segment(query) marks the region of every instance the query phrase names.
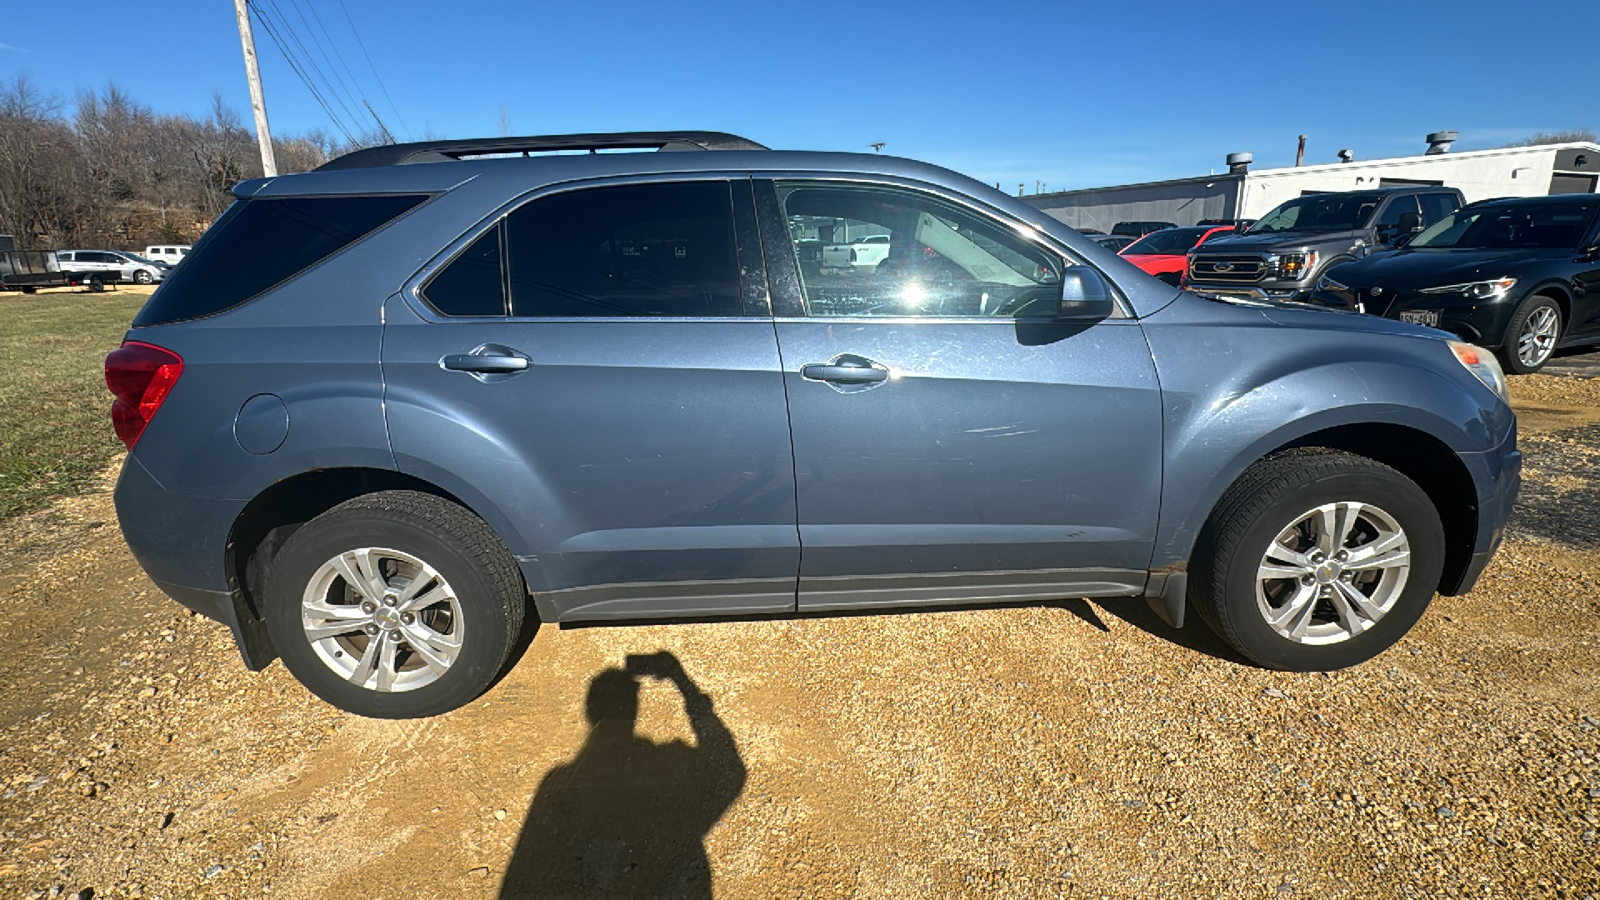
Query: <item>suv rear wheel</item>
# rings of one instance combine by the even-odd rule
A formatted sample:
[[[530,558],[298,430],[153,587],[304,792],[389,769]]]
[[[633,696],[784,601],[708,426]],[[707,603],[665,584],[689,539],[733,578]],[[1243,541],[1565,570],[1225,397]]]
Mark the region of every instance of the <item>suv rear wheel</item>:
[[[1332,450],[1305,449],[1262,460],[1246,471],[1221,500],[1197,547],[1189,595],[1202,619],[1224,640],[1254,663],[1280,670],[1311,671],[1343,668],[1371,659],[1398,640],[1422,616],[1437,586],[1443,565],[1445,538],[1438,513],[1426,493],[1396,470],[1364,457]]]
[[[526,610],[526,588],[513,558],[486,523],[461,507],[431,495],[394,490],[355,498],[317,517],[294,533],[271,564],[266,580],[265,613],[272,640],[289,671],[313,693],[348,712],[376,718],[409,718],[436,715],[466,704],[487,689],[506,667]]]

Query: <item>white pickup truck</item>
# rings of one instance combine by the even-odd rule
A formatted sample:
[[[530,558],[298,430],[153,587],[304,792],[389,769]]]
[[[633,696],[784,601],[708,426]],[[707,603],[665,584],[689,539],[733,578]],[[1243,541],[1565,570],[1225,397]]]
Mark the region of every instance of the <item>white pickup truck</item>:
[[[827,268],[845,269],[849,267],[864,268],[875,267],[887,257],[890,247],[890,236],[885,233],[857,237],[848,243],[827,245],[823,247],[822,265]]]

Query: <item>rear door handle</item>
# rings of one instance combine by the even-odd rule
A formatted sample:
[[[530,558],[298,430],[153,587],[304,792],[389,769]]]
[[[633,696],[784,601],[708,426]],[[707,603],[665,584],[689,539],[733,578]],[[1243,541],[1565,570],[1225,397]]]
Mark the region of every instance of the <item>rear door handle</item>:
[[[837,364],[808,364],[801,367],[802,377],[811,380],[842,384],[863,384],[878,383],[887,380],[889,372],[885,369],[859,365]]]
[[[478,375],[511,374],[523,371],[530,367],[531,361],[527,356],[511,348],[496,344],[483,344],[469,353],[444,355],[439,362],[442,369],[466,372]]]

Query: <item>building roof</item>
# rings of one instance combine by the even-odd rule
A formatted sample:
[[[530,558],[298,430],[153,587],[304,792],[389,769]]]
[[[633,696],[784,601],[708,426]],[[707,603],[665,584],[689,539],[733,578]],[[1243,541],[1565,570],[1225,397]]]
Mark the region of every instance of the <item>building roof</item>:
[[[1589,150],[1600,154],[1600,144],[1588,142],[1566,142],[1560,143],[1466,151],[1454,151],[1438,154],[1418,154],[1410,156],[1258,169],[1242,173],[1225,172],[1217,174],[1117,185],[1112,185],[1027,195],[1022,198],[1031,203],[1056,198],[1065,198],[1102,191],[1191,184],[1210,184],[1221,181],[1251,177],[1274,177],[1376,168],[1413,164],[1420,162],[1513,156],[1573,149]]]

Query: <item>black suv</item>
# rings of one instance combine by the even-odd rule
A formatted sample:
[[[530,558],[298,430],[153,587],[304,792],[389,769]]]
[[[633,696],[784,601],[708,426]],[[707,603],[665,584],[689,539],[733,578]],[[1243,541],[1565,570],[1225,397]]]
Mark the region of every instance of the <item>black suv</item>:
[[[1558,346],[1600,343],[1600,194],[1569,195],[1495,200],[1473,204],[1440,221],[1400,249],[1338,267],[1321,278],[1312,301],[1440,328],[1497,351],[1508,369],[1521,375],[1539,370]]]
[[[1333,266],[1366,256],[1376,250],[1390,248],[1461,207],[1464,198],[1457,189],[1431,186],[1303,195],[1277,206],[1241,233],[1208,243],[1190,256],[1185,287],[1246,296],[1256,299],[1294,301],[1308,299],[1320,275]]]

